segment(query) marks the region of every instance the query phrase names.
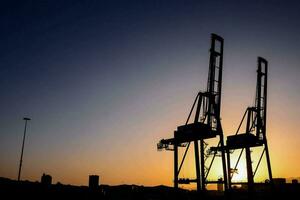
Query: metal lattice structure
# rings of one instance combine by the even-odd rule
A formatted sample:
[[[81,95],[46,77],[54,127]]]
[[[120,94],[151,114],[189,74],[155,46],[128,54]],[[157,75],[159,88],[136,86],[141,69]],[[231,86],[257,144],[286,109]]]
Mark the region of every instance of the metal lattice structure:
[[[235,171],[237,170],[237,167],[244,150],[245,150],[246,160],[247,174],[247,178],[248,190],[252,191],[254,187],[254,177],[262,160],[264,153],[266,156],[267,165],[268,169],[269,179],[271,183],[273,182],[272,177],[272,173],[269,153],[266,132],[267,101],[267,86],[268,64],[267,60],[261,57],[258,57],[257,82],[256,88],[256,92],[255,105],[247,108],[235,135],[228,136],[227,139],[225,148],[227,152],[228,187],[231,189],[232,181],[231,181]],[[251,149],[256,147],[264,147],[254,172],[253,171],[251,153]],[[242,149],[240,153],[234,168],[231,168],[230,155],[231,151],[238,149]],[[244,133],[239,133],[241,127],[243,123],[246,123],[246,129]],[[216,148],[213,150],[221,150],[220,148]]]
[[[174,188],[178,188],[178,184],[188,184],[194,182],[197,184],[197,191],[206,190],[206,184],[213,183],[220,183],[220,180],[216,181],[208,181],[207,177],[214,162],[217,152],[210,154],[212,157],[211,162],[206,165],[206,157],[208,156],[205,152],[205,148],[207,144],[206,139],[219,138],[219,142],[218,146],[221,150],[221,155],[223,174],[223,178],[222,183],[224,184],[224,188],[227,189],[227,181],[226,158],[224,145],[223,132],[220,117],[221,102],[222,80],[223,56],[223,48],[224,42],[223,38],[215,34],[211,34],[211,42],[207,90],[204,92],[199,92],[196,97],[185,124],[186,125],[178,126],[174,133],[174,137],[172,138],[159,140],[161,141],[157,144],[158,150],[165,149],[174,151]],[[184,178],[179,178],[180,172],[181,170],[191,143],[194,143],[196,177],[196,179]],[[180,147],[185,148],[184,154],[178,166],[178,148]],[[194,112],[194,122],[189,123],[191,117]],[[200,146],[200,155],[199,152],[199,144]]]

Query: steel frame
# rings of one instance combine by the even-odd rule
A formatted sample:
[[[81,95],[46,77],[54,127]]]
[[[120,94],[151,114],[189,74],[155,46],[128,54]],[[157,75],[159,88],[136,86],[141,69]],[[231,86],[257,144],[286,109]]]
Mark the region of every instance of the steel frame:
[[[177,127],[177,129],[174,133],[174,137],[169,139],[162,139],[158,144],[158,149],[174,150],[174,188],[178,188],[179,184],[188,184],[195,181],[197,185],[197,191],[206,190],[206,184],[213,183],[220,183],[220,181],[207,181],[207,177],[215,159],[217,152],[214,152],[211,162],[208,168],[206,168],[205,163],[206,158],[205,149],[206,144],[205,140],[219,136],[219,147],[222,149],[221,154],[223,173],[223,180],[224,188],[227,189],[227,182],[226,159],[224,145],[224,137],[220,119],[221,97],[222,79],[223,57],[223,48],[224,42],[223,38],[215,34],[211,34],[211,44],[209,66],[208,80],[206,92],[199,92],[196,97],[187,119],[185,125]],[[196,177],[196,179],[190,179],[188,178],[184,179],[178,177],[181,170],[191,143],[192,141],[194,144]],[[178,165],[178,147],[182,147],[186,148],[179,166]],[[188,123],[195,107],[196,107],[195,111],[194,122],[190,124]],[[200,144],[200,156],[199,153],[199,142]]]

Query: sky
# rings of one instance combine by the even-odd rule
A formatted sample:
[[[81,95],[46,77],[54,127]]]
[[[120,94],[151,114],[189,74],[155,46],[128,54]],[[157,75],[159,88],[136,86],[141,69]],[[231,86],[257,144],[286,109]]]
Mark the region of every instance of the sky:
[[[28,123],[23,162],[22,179],[36,181],[45,173],[52,175],[54,183],[58,182],[77,185],[87,185],[89,174],[99,174],[101,183],[113,185],[124,184],[155,185],[172,185],[173,173],[173,152],[157,152],[156,145],[161,138],[171,138],[176,127],[185,123],[189,110],[198,91],[206,89],[209,56],[210,34],[215,33],[224,38],[224,57],[222,103],[221,116],[225,136],[233,134],[237,127],[247,106],[251,106],[254,101],[256,78],[257,57],[262,56],[269,61],[267,134],[274,177],[300,177],[299,149],[300,137],[298,125],[300,109],[298,104],[300,100],[299,86],[300,64],[300,3],[296,1],[262,1],[257,0],[249,1],[195,1],[160,1],[156,0],[142,1],[95,1],[61,1],[55,0],[29,1],[1,1],[0,6],[0,111],[0,176],[16,179],[17,177],[24,126],[23,116],[33,118]],[[183,168],[184,177],[194,175],[193,160],[187,156],[189,161]],[[258,172],[256,181],[266,180],[265,164]],[[245,179],[245,171],[241,165],[236,180]],[[212,172],[212,176],[219,177],[222,173],[217,166]],[[257,163],[258,156],[252,160]]]

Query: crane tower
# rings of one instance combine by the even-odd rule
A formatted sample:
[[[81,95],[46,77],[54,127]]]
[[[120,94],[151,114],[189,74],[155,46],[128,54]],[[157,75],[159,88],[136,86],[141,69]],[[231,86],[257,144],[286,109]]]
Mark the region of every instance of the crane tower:
[[[212,181],[207,180],[208,175],[217,155],[216,151],[212,154],[209,155],[204,151],[209,139],[215,138],[219,139],[218,147],[221,149],[220,153],[223,177],[222,184],[224,184],[224,188],[227,189],[227,182],[226,157],[225,153],[223,132],[220,118],[221,102],[222,80],[223,58],[223,48],[224,42],[223,38],[215,34],[211,34],[211,43],[209,65],[208,79],[206,91],[202,92],[198,92],[195,99],[192,107],[185,124],[177,127],[177,128],[174,132],[174,138],[163,139],[157,144],[158,150],[165,149],[174,151],[174,188],[178,188],[178,184],[188,184],[194,182],[197,184],[197,191],[206,190],[206,184],[215,183],[220,183],[220,180]],[[191,143],[194,144],[196,179],[184,178],[179,178],[181,169],[186,157],[186,155]],[[184,154],[179,164],[178,148],[185,148]],[[213,156],[209,163],[207,163],[206,156]],[[190,123],[190,118],[194,113],[194,120]]]

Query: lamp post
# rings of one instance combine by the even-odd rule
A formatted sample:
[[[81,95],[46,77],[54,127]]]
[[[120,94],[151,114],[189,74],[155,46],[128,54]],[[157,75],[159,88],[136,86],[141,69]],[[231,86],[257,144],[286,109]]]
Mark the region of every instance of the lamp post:
[[[32,119],[25,117],[22,119],[25,120],[25,125],[23,138],[22,147],[20,161],[19,168],[18,177],[18,181],[20,181],[21,171],[22,165],[23,155],[25,140],[26,134],[27,122]]]

